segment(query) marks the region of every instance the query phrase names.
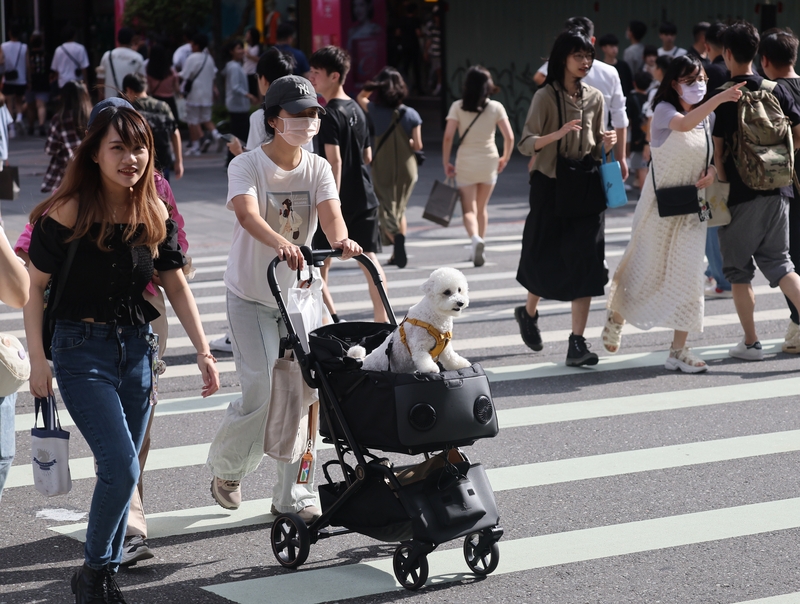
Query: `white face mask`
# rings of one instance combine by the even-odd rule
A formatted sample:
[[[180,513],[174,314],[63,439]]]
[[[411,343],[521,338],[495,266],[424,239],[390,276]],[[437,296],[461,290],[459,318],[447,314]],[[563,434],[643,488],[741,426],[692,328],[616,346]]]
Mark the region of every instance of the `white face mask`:
[[[680,84],[682,93],[680,96],[687,104],[694,105],[700,103],[706,95],[707,87],[705,82],[696,81],[690,85],[684,84]]]
[[[320,123],[320,119],[316,117],[288,118],[279,117],[283,122],[283,133],[275,127],[275,133],[283,138],[289,145],[299,147],[309,143],[319,131]]]

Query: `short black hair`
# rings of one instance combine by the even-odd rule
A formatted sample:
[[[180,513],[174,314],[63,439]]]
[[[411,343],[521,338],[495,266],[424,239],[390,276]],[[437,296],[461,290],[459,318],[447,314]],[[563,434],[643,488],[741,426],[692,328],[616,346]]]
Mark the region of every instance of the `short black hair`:
[[[232,39],[225,43],[223,50],[224,52],[224,56],[226,59],[230,58],[231,54],[236,47],[243,46],[243,41],[236,39]]]
[[[9,25],[8,29],[9,37],[17,38],[21,37],[22,29],[19,24],[15,23]]]
[[[673,59],[673,58],[667,55],[664,55],[657,57],[655,64],[657,68],[659,68],[662,72],[666,74]]]
[[[659,27],[659,34],[672,35],[677,35],[677,27],[673,23],[667,22],[663,22]]]
[[[765,31],[757,49],[759,54],[777,67],[782,67],[793,66],[797,60],[798,50],[798,39],[790,29],[776,29]]]
[[[277,117],[280,113],[282,107],[275,105],[277,106],[264,107],[264,125],[266,134],[270,136],[275,136],[275,130],[268,122],[269,118]]]
[[[256,74],[265,79],[269,83],[281,77],[293,74],[296,66],[296,62],[293,55],[282,52],[275,47],[271,47],[260,57],[256,67]]]
[[[340,73],[340,83],[343,84],[350,69],[351,61],[349,53],[340,47],[329,45],[314,52],[309,59],[310,66],[317,69],[324,69],[328,75],[335,73]]]
[[[584,16],[575,16],[575,17],[568,18],[564,24],[564,30],[575,29],[581,29],[585,31],[588,38],[594,37],[594,24],[590,19]]]
[[[201,51],[206,49],[209,43],[209,39],[207,35],[203,33],[196,33],[192,38],[192,43],[199,47]]]
[[[633,81],[635,87],[641,90],[648,90],[652,83],[654,79],[652,74],[647,71],[642,70],[634,74]]]
[[[754,58],[758,50],[760,39],[757,29],[750,23],[746,21],[741,20],[735,22],[728,27],[723,35],[723,47],[731,52],[737,64],[749,64]]]
[[[140,94],[145,91],[146,85],[146,77],[138,73],[132,73],[127,75],[123,78],[122,85],[123,92],[129,89],[135,93]]]
[[[499,89],[495,86],[490,72],[485,67],[478,65],[474,65],[468,69],[464,80],[462,98],[462,110],[469,112],[479,112],[486,106],[489,96],[496,93]]]
[[[682,112],[683,108],[680,102],[680,97],[678,93],[672,85],[675,82],[698,71],[704,71],[699,58],[693,55],[686,54],[672,59],[666,71],[652,102],[653,110],[661,102],[667,102],[674,106],[678,111]]]
[[[642,40],[645,36],[647,31],[647,26],[644,22],[637,20],[633,20],[629,22],[628,29],[632,35],[633,38],[638,42]]]
[[[658,49],[656,46],[652,45],[646,45],[643,50],[643,57],[652,56],[658,56]]]
[[[728,26],[724,23],[718,21],[711,24],[705,34],[705,39],[708,44],[718,49],[722,49],[723,46],[722,37]]]
[[[548,73],[545,82],[548,84],[557,82],[563,85],[565,76],[567,58],[571,54],[577,52],[585,52],[591,55],[593,61],[595,57],[595,50],[590,38],[585,30],[580,28],[562,31],[556,39],[552,48],[548,64]]]
[[[128,46],[132,43],[135,33],[133,29],[128,27],[123,27],[118,30],[117,36],[117,40],[120,45],[124,46]]]
[[[281,40],[286,40],[295,36],[296,32],[294,27],[288,23],[283,23],[278,26],[276,33],[276,39],[280,41]]]
[[[76,29],[73,25],[69,24],[63,28],[62,33],[62,39],[66,42],[75,40],[76,34]]]
[[[187,41],[191,41],[198,32],[196,27],[189,25],[184,25],[182,28],[182,35]]]
[[[700,35],[705,35],[710,27],[710,22],[701,21],[694,26],[692,30],[693,38],[696,43],[699,39]]]
[[[617,36],[613,33],[609,33],[604,35],[599,39],[598,44],[601,48],[605,46],[619,46],[619,40]]]

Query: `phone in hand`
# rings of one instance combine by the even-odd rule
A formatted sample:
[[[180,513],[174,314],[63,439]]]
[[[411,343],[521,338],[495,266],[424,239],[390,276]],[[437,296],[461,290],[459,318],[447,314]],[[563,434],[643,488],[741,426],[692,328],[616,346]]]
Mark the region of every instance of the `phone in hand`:
[[[231,143],[235,138],[236,137],[232,134],[220,134],[220,137],[226,141],[226,142]]]

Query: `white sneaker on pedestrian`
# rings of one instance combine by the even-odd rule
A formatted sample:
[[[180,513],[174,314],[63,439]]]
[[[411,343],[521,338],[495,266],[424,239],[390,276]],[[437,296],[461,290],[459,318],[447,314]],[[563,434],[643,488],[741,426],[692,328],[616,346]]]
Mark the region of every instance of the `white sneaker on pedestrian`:
[[[226,333],[225,335],[209,342],[210,349],[213,350],[223,352],[232,352],[232,346],[229,335]]]
[[[800,354],[800,325],[795,324],[790,318],[785,337],[785,340],[782,346],[782,351],[791,354]]]
[[[201,155],[201,151],[199,147],[191,146],[184,152],[184,156],[199,156]]]
[[[732,298],[732,290],[725,290],[714,285],[705,289],[705,297],[710,298]]]
[[[120,566],[131,566],[140,561],[153,558],[154,556],[145,539],[142,535],[137,535],[126,537],[123,544]]]
[[[16,131],[14,123],[9,123],[8,126],[8,137],[11,139],[16,138]]]
[[[472,260],[475,267],[482,267],[485,263],[485,241],[481,238],[477,236],[472,236]]]
[[[757,341],[750,345],[746,345],[745,341],[743,340],[728,351],[730,357],[753,361],[760,361],[764,359],[764,355],[760,341]]]

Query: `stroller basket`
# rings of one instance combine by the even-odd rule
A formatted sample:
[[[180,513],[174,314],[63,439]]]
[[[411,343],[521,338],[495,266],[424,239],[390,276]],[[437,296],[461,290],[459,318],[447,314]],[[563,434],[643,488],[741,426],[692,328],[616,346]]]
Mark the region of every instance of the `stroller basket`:
[[[458,371],[446,371],[436,374],[413,374],[353,369],[356,361],[346,358],[347,348],[358,343],[369,351],[378,346],[395,327],[381,324],[350,322],[325,326],[312,332],[310,339],[311,350],[326,373],[325,379],[329,382],[355,440],[362,446],[389,452],[415,454],[432,451],[451,446],[467,446],[482,438],[494,437],[498,432],[498,425],[487,377],[479,363]],[[320,434],[329,439],[332,435],[324,413],[320,420]]]

